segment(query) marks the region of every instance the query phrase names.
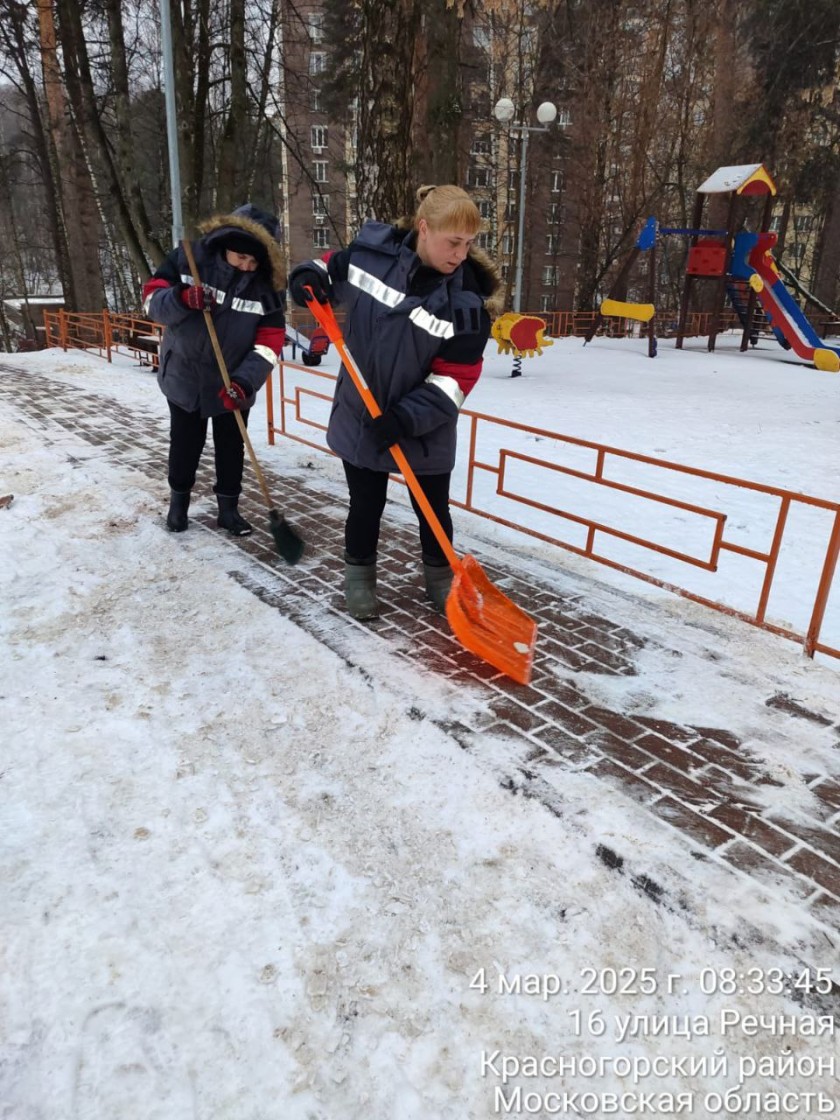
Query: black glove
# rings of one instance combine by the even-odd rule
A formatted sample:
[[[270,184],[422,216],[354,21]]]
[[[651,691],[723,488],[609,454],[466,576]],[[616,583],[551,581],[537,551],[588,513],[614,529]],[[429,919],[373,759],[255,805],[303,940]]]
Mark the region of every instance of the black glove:
[[[367,425],[371,432],[377,452],[384,452],[399,441],[406,433],[406,425],[396,410],[392,407],[375,419],[369,417]]]
[[[293,300],[299,307],[306,307],[309,299],[314,297],[317,302],[327,304],[331,302],[332,294],[332,286],[326,272],[318,268],[302,265],[292,271],[289,281],[289,290]],[[312,289],[312,294],[305,290],[308,287]]]

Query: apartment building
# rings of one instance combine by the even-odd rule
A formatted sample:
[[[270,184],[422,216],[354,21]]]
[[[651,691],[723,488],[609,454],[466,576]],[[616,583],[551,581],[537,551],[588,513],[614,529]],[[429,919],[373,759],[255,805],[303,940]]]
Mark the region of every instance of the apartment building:
[[[285,144],[281,192],[287,265],[348,243],[359,225],[353,169],[355,164],[352,105],[348,125],[329,120],[321,101],[320,84],[329,62],[322,5],[316,1],[286,5],[283,23],[282,126]],[[499,263],[511,307],[517,265],[522,145],[521,130],[509,129],[495,119],[492,108],[500,96],[521,93],[533,80],[518,43],[516,54],[501,29],[485,26],[466,16],[460,45],[459,76],[462,112],[456,156],[457,181],[472,193],[484,221],[477,244]],[[555,99],[559,116],[547,131],[528,132],[525,217],[522,256],[522,310],[546,312],[573,306],[578,237],[567,195],[566,168],[572,122],[569,106],[563,103],[563,89],[559,83],[538,100]],[[518,116],[536,129],[532,95]],[[428,181],[429,169],[418,168],[417,182]]]
[[[282,159],[283,177],[280,186],[282,224],[287,271],[302,260],[342,247],[351,239],[355,226],[355,207],[352,136],[344,126],[329,119],[321,103],[320,83],[327,64],[323,26],[324,18],[320,3],[285,4],[282,23],[281,121],[280,126],[284,144]]]

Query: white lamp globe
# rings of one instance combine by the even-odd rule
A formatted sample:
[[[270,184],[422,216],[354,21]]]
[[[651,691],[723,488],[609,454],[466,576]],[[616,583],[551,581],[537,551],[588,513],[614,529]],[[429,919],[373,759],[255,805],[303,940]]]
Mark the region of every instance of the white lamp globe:
[[[503,123],[508,123],[513,119],[515,112],[515,107],[512,101],[508,98],[500,98],[494,106],[494,114],[497,120]]]
[[[540,104],[536,111],[536,115],[539,122],[544,125],[552,123],[557,118],[557,107],[551,102],[547,101]]]

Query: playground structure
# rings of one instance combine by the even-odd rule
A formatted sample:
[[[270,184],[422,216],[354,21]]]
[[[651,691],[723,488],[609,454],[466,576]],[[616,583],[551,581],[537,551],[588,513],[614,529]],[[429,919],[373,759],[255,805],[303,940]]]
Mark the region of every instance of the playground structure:
[[[498,353],[514,353],[514,363],[511,377],[521,376],[521,361],[524,356],[532,357],[536,354],[541,355],[544,347],[553,346],[553,340],[544,337],[547,325],[545,320],[536,316],[523,314],[516,312],[505,312],[496,319],[491,328],[491,334],[498,345]]]
[[[676,349],[683,349],[691,296],[698,281],[706,280],[714,282],[707,345],[713,352],[728,298],[743,328],[740,350],[757,343],[756,308],[760,303],[770,328],[780,345],[822,370],[840,372],[840,343],[828,343],[821,339],[783,282],[781,269],[771,254],[778,235],[768,230],[777,186],[762,163],[720,167],[699,186],[690,228],[661,227],[654,216],[648,219],[585,337],[585,344],[591,341],[606,317],[613,316],[648,323],[648,356],[656,356],[655,312],[656,264],[656,242],[662,236],[690,237],[676,338]],[[636,260],[642,252],[650,252],[648,272],[649,304],[631,303],[613,298],[614,293],[623,293]],[[725,229],[702,228],[703,212],[707,196],[729,195]],[[764,199],[758,233],[742,229],[746,216],[746,203],[755,198]]]
[[[641,231],[631,252],[623,264],[611,288],[608,297],[602,301],[598,312],[584,339],[584,346],[592,340],[606,317],[616,317],[648,324],[648,355],[652,358],[656,356],[657,348],[655,325],[656,249],[658,226],[656,217],[650,217]],[[628,278],[637,259],[643,253],[650,253],[648,273],[649,304],[633,303],[613,298],[613,292],[624,292]]]

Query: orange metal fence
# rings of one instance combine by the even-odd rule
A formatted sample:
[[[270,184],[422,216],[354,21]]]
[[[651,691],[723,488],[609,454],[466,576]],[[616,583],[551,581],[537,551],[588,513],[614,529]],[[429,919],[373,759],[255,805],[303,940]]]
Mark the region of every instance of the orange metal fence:
[[[555,311],[551,312],[528,312],[544,319],[547,324],[546,334],[554,337],[585,336],[591,328],[597,317],[597,311]],[[603,321],[597,333],[611,337],[624,337],[637,331],[645,338],[649,329],[647,324],[639,324],[620,317],[607,317]],[[661,310],[657,307],[655,325],[656,334],[663,338],[676,336],[679,315],[677,311]],[[688,314],[685,332],[686,336],[706,336],[709,332],[711,313],[693,311]],[[734,312],[725,311],[720,318],[721,325],[720,330],[742,330],[742,325]]]
[[[840,603],[830,599],[840,548],[840,503],[690,467],[463,409],[461,423],[469,432],[469,456],[461,457],[453,483],[453,504],[775,633],[802,642],[806,653],[840,658],[840,634],[832,646],[820,637],[830,607],[832,631],[840,629]],[[320,450],[327,450],[324,436],[336,375],[283,361],[266,397],[269,443],[279,434]],[[47,346],[79,347],[111,359],[113,351],[126,351],[142,362],[154,362],[162,328],[135,315],[71,313],[44,311]],[[773,589],[786,578],[790,586],[792,573],[802,622],[770,619]],[[726,602],[713,577],[735,559],[751,568],[751,578],[727,582],[750,604]],[[584,334],[594,313],[556,312],[548,315],[550,334]],[[756,503],[765,505],[758,519],[766,544],[755,549],[737,538]],[[662,533],[645,535],[635,524],[650,523],[652,510],[663,520]],[[803,525],[803,510],[822,518],[819,527]],[[545,502],[538,497],[550,489],[553,494],[565,487],[560,501]],[[744,509],[743,495],[751,495],[751,508]],[[600,503],[603,511],[596,516],[590,509]],[[530,453],[537,443],[542,454]]]
[[[840,503],[668,461],[466,410],[460,414],[469,449],[454,475],[452,504],[787,638],[801,641],[808,657],[817,652],[840,659],[840,602],[836,605],[838,645],[829,645],[821,636],[840,550]],[[336,375],[283,361],[266,398],[270,444],[278,434],[327,452],[324,436]],[[775,584],[795,587],[801,625],[770,615]],[[746,525],[751,513],[764,544],[753,548]],[[726,571],[727,589],[715,586],[714,574]],[[803,512],[817,516],[818,525],[803,524]]]
[[[141,316],[114,313],[104,310],[99,313],[75,313],[59,309],[55,311],[44,311],[46,347],[59,347],[64,350],[78,348],[96,352],[110,362],[115,351],[129,353],[142,364],[156,365],[157,352],[163,327]]]
[[[109,359],[113,350],[130,352],[141,361],[152,362],[163,330],[161,325],[137,315],[116,313],[105,310],[97,313],[76,313],[59,309],[55,311],[44,310],[46,346],[94,350]],[[553,337],[585,336],[596,318],[597,312],[559,311],[549,312],[527,312],[545,319],[547,325],[546,334]],[[631,335],[640,329],[643,337],[648,327],[620,318],[606,318],[597,332],[612,337]],[[688,317],[685,334],[703,336],[709,333],[710,312],[691,312]],[[678,312],[657,311],[656,331],[662,338],[676,333]],[[306,310],[290,309],[287,319],[290,325],[307,333],[314,327],[314,320]],[[734,313],[726,312],[723,317],[723,329],[742,329]],[[342,309],[337,309],[338,322],[343,322]]]

